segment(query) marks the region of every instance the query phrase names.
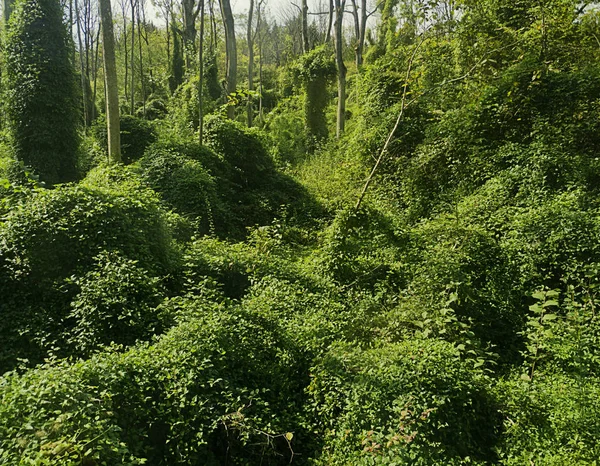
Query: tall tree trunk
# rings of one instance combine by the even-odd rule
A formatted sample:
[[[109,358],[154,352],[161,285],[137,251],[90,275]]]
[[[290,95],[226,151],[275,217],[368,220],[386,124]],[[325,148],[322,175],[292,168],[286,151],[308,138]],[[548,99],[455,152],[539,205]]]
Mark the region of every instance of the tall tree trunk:
[[[138,5],[137,17],[138,29],[138,43],[139,57],[140,75],[141,93],[143,109],[143,117],[146,118],[146,93],[144,77],[143,52],[142,42],[143,36],[143,24],[141,18],[140,9],[143,9],[143,3]]]
[[[12,11],[12,7],[14,3],[14,0],[3,0],[3,15],[5,24],[7,24],[11,13]]]
[[[262,2],[259,2],[257,13],[257,28],[258,42],[259,64],[259,105],[258,110],[259,124],[262,126],[264,122],[263,117],[263,50],[261,26],[262,12]]]
[[[96,43],[94,55],[93,80],[92,103],[93,115],[93,119],[97,118],[96,108],[97,86],[97,82],[99,63],[99,47],[100,43],[99,36],[102,28],[98,27],[96,39]]]
[[[130,114],[134,116],[135,110],[135,72],[134,68],[135,62],[135,14],[137,3],[135,0],[131,0],[131,61],[131,70],[130,74],[131,84],[130,93]]]
[[[254,86],[253,82],[254,64],[254,49],[253,32],[252,23],[254,11],[254,0],[250,0],[250,3],[248,17],[247,33],[248,53],[248,88],[249,92],[247,102],[247,126],[252,128],[253,122],[253,109],[251,92]]]
[[[301,10],[302,32],[302,39],[303,53],[308,52],[310,48],[309,44],[308,29],[308,9],[307,0],[302,0],[301,5]]]
[[[120,128],[119,107],[117,77],[115,55],[114,37],[112,21],[112,16],[110,0],[99,0],[103,37],[103,48],[106,100],[106,114],[108,137],[108,145],[109,159],[111,163],[121,163]]]
[[[199,83],[198,87],[199,101],[199,142],[201,146],[203,144],[204,112],[203,106],[204,104],[203,94],[204,82],[204,32],[205,10],[205,0],[200,0],[201,4],[200,9],[200,24],[199,51],[198,57],[199,63]]]
[[[354,23],[355,35],[355,61],[358,69],[363,65],[363,54],[366,29],[366,24],[368,16],[366,9],[366,0],[361,0],[361,4],[359,8],[356,0],[351,0],[352,4],[352,14]]]
[[[227,73],[226,71],[227,87],[226,91],[229,95],[236,91],[237,83],[237,54],[235,33],[234,24],[234,19],[229,0],[220,0],[221,9],[225,30],[225,39],[227,62]],[[228,118],[233,119],[235,115],[235,108],[232,106],[228,106],[227,112]]]
[[[194,13],[195,0],[183,0],[181,1],[183,25],[182,37],[183,43],[186,68],[190,71],[191,63],[191,55],[194,49],[194,45],[196,38],[196,27],[195,23],[196,17]]]
[[[77,35],[79,51],[79,55],[80,69],[83,104],[84,127],[87,128],[90,122],[90,113],[88,107],[88,97],[87,92],[89,84],[89,77],[86,73],[86,69],[84,61],[84,54],[81,30],[81,18],[79,8],[78,0],[75,0],[75,8],[77,28]]]
[[[209,6],[211,22],[211,34],[210,49],[211,55],[214,55],[215,50],[217,45],[218,39],[217,35],[216,16],[214,12],[214,0],[209,0]]]
[[[360,32],[358,40],[356,55],[356,63],[358,68],[362,67],[363,61],[363,56],[364,48],[366,33],[366,27],[368,18],[367,7],[367,0],[361,0],[360,28]]]
[[[333,23],[334,13],[335,13],[334,0],[330,0],[329,3],[329,7],[328,24],[326,36],[325,41],[327,43],[329,43],[331,39],[331,31]]]
[[[336,133],[338,140],[344,132],[345,124],[346,79],[346,68],[343,59],[343,19],[345,4],[345,0],[335,0],[335,18],[334,37],[335,49],[336,65],[338,73],[338,94],[337,117],[337,129]]]
[[[121,0],[121,10],[123,22],[123,33],[124,55],[124,89],[125,101],[129,102],[129,94],[128,90],[129,84],[129,65],[128,42],[127,20],[126,11],[126,0]]]

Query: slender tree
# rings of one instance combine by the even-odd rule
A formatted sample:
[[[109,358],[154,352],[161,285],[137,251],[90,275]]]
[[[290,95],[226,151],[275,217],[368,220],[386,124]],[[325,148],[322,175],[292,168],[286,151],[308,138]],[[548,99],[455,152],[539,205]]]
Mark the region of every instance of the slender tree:
[[[346,74],[347,70],[343,58],[343,19],[345,4],[345,0],[335,0],[335,17],[334,34],[335,56],[338,78],[338,93],[337,116],[337,130],[336,132],[337,138],[340,138],[344,131],[345,126],[346,92]]]
[[[205,0],[200,0],[201,5],[200,10],[200,18],[199,49],[199,82],[198,86],[199,104],[199,142],[202,146],[203,142],[204,114],[203,104],[204,105],[203,93],[204,87],[204,31],[205,9]]]
[[[3,11],[3,15],[5,23],[8,23],[12,10],[12,5],[13,7],[14,0],[4,0],[2,1]]]
[[[227,62],[227,69],[226,73],[227,85],[227,93],[231,94],[235,92],[237,87],[237,52],[234,22],[234,18],[229,0],[220,0],[221,11],[225,30],[225,39]],[[227,112],[228,118],[233,119],[235,115],[235,108],[232,106],[228,106]]]
[[[106,95],[106,114],[108,138],[108,142],[109,160],[113,163],[121,163],[120,128],[119,103],[115,53],[114,38],[111,7],[110,0],[99,0],[102,26],[104,71]]]
[[[307,0],[302,0],[301,5],[302,30],[302,36],[303,54],[310,50],[308,30],[308,7]]]
[[[253,108],[251,91],[253,91],[254,85],[253,81],[254,69],[254,33],[252,25],[254,10],[254,0],[250,0],[250,3],[248,15],[247,36],[248,54],[248,88],[249,92],[247,100],[247,126],[251,127],[253,123]]]

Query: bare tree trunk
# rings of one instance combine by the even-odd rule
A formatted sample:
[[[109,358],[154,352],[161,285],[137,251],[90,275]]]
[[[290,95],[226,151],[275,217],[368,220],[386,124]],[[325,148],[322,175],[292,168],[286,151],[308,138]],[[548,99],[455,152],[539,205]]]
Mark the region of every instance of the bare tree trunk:
[[[81,33],[81,19],[79,9],[78,0],[75,0],[75,6],[77,29],[77,33],[79,52],[80,71],[81,77],[82,94],[83,100],[83,105],[84,127],[87,128],[89,121],[88,100],[87,92],[88,84],[86,81],[88,77],[86,73],[84,61],[84,53],[82,40]]]
[[[7,24],[11,13],[14,0],[3,0],[3,15],[5,24]]]
[[[203,143],[203,127],[204,111],[203,107],[204,101],[203,97],[204,79],[204,31],[205,9],[204,0],[200,0],[201,4],[200,15],[200,24],[199,51],[199,86],[198,90],[199,96],[199,142],[201,146]]]
[[[252,128],[253,122],[253,109],[251,92],[254,86],[253,82],[254,64],[254,49],[253,32],[252,23],[254,11],[254,0],[250,0],[250,3],[248,17],[247,33],[248,53],[248,88],[249,92],[247,100],[247,126]]]
[[[140,80],[142,96],[143,114],[144,120],[146,117],[146,97],[144,77],[143,52],[142,42],[143,34],[143,30],[140,12],[140,9],[143,8],[143,3],[138,5],[137,15],[138,31],[138,44],[139,56],[140,76]]]
[[[121,10],[123,22],[123,33],[124,55],[124,89],[125,101],[129,101],[129,94],[128,90],[129,82],[129,65],[128,42],[127,22],[126,9],[127,4],[125,0],[121,0]]]
[[[327,43],[329,43],[331,39],[331,30],[332,28],[335,9],[334,4],[334,0],[330,0],[329,3],[329,11],[328,24],[326,36],[325,41]]]
[[[335,18],[334,36],[336,63],[338,74],[338,94],[337,117],[337,129],[336,133],[338,140],[344,132],[345,124],[346,79],[346,68],[343,59],[343,19],[345,4],[345,0],[335,0],[335,10],[336,14]]]
[[[355,36],[355,61],[358,69],[363,65],[363,54],[366,29],[366,24],[368,17],[366,9],[366,0],[361,0],[360,9],[357,4],[357,0],[351,0],[352,4],[352,13],[354,22]]]
[[[307,0],[302,0],[301,7],[302,29],[302,39],[303,53],[310,51],[308,32],[308,9]]]
[[[100,43],[99,38],[101,29],[99,26],[97,33],[96,42],[96,46],[94,54],[93,82],[92,103],[93,103],[94,119],[97,117],[96,113],[95,106],[97,95],[97,84],[99,56],[99,47]]]
[[[131,0],[131,33],[131,70],[130,77],[131,81],[130,96],[130,114],[134,116],[135,110],[135,72],[134,68],[135,62],[135,12],[137,4],[137,1]]]
[[[368,16],[367,9],[367,0],[361,0],[360,26],[360,33],[358,39],[356,54],[356,63],[358,68],[362,67],[363,61],[363,56]]]
[[[211,37],[210,48],[211,54],[214,54],[217,45],[218,39],[217,34],[216,17],[214,11],[214,0],[209,0],[209,6],[211,21]]]
[[[227,93],[231,94],[236,91],[237,83],[237,54],[235,33],[234,24],[234,19],[229,0],[220,0],[221,9],[225,30],[225,35],[227,63],[227,71],[226,75],[227,81]],[[233,119],[235,115],[235,108],[232,106],[228,106],[227,112],[228,118]]]
[[[263,57],[263,49],[261,28],[262,1],[260,1],[258,6],[257,17],[257,29],[258,41],[259,63],[259,106],[258,110],[259,122],[262,127],[264,122],[263,117]]]
[[[103,48],[106,100],[106,114],[108,137],[108,145],[109,159],[111,163],[121,163],[119,107],[117,77],[115,57],[114,36],[113,31],[111,5],[109,0],[99,0],[102,26],[103,36]]]

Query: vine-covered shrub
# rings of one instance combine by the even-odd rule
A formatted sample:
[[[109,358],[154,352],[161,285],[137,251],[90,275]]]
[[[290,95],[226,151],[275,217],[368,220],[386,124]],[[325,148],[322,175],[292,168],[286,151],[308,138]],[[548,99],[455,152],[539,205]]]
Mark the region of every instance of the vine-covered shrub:
[[[12,367],[16,357],[30,357],[34,362],[51,350],[60,353],[64,350],[65,332],[75,324],[66,318],[71,304],[84,284],[71,277],[83,277],[98,267],[97,256],[105,251],[117,254],[125,260],[133,261],[151,277],[165,276],[172,272],[176,262],[176,256],[163,212],[156,197],[148,190],[142,189],[138,183],[119,184],[99,174],[97,169],[90,176],[104,180],[107,186],[64,186],[50,191],[34,190],[9,212],[0,226],[0,278],[1,308],[0,331],[4,342],[0,356],[0,372]]]
[[[217,153],[232,169],[230,179],[244,188],[257,188],[265,185],[274,171],[274,164],[258,136],[251,130],[246,129],[234,122],[212,115],[205,119],[205,144]]]
[[[6,81],[6,108],[12,144],[16,157],[34,170],[44,182],[51,184],[73,181],[77,178],[77,157],[79,141],[78,130],[80,116],[76,87],[76,77],[70,57],[70,41],[66,26],[63,22],[63,11],[59,4],[51,0],[23,0],[16,3],[8,27],[3,51],[5,63],[3,77]]]
[[[354,348],[348,345],[341,345],[331,350],[321,363],[312,369],[313,380],[309,388],[316,411],[320,417],[327,444],[317,464],[412,464],[462,464],[469,459],[476,462],[495,461],[494,447],[501,431],[501,420],[487,386],[488,382],[482,372],[461,359],[460,352],[451,344],[441,341],[424,339],[386,345],[372,349]]]
[[[402,287],[405,281],[402,270],[399,266],[399,253],[406,240],[404,232],[396,231],[389,218],[374,210],[366,208],[357,211],[350,209],[340,211],[324,235],[320,264],[324,273],[329,274],[340,284],[371,288],[378,282],[385,282],[395,288]]]
[[[122,257],[118,252],[103,251],[95,258],[95,264],[84,274],[71,279],[73,285],[79,290],[72,302],[68,319],[74,323],[68,341],[77,355],[86,355],[103,345],[115,344],[130,345],[139,340],[148,340],[152,335],[161,334],[164,326],[158,314],[157,307],[163,299],[160,281],[157,277],[153,277],[137,265],[136,261]]]
[[[43,461],[47,465],[109,464],[113,465],[158,464],[222,464],[234,460],[239,464],[288,464],[294,451],[302,450],[302,439],[307,437],[298,414],[303,391],[308,382],[307,373],[297,373],[300,354],[294,343],[274,326],[263,327],[259,320],[240,310],[214,311],[189,299],[178,304],[196,314],[196,318],[175,328],[154,345],[144,345],[125,352],[104,353],[82,363],[47,365],[30,371],[22,377],[13,373],[0,380],[0,461],[9,464]]]
[[[177,212],[190,218],[196,225],[199,232],[204,234],[213,233],[223,233],[224,228],[222,219],[223,215],[221,201],[218,197],[215,178],[206,170],[201,162],[186,156],[175,147],[163,145],[153,145],[146,152],[139,164],[142,179],[153,189],[161,194],[162,198]]]

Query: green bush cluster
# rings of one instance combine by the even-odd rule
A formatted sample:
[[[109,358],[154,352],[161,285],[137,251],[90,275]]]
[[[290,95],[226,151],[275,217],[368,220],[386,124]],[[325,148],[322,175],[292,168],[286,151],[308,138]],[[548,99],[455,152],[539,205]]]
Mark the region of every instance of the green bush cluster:
[[[126,317],[127,310],[122,307],[134,306],[136,313],[141,312],[138,305],[155,303],[159,290],[151,277],[166,277],[172,272],[177,261],[177,252],[173,245],[164,214],[155,195],[130,180],[128,185],[109,181],[110,175],[93,171],[87,186],[64,186],[50,191],[34,189],[14,206],[0,224],[0,287],[3,298],[0,305],[2,315],[1,332],[5,341],[0,359],[2,370],[12,368],[18,358],[30,358],[33,363],[49,353],[66,354],[71,352],[71,332],[78,327],[87,333],[85,345],[96,346],[97,342],[109,343],[120,338],[113,331],[121,326],[120,333],[131,332],[131,337],[124,336],[129,343],[137,338],[135,331],[145,333],[151,323]],[[119,325],[105,324],[96,312],[104,306],[106,313],[124,312]],[[113,188],[93,186],[94,177]],[[114,296],[139,287],[139,294]],[[135,305],[125,303],[131,299],[137,301]],[[146,288],[141,287],[140,281],[148,282]],[[125,301],[111,305],[113,299]],[[88,334],[97,332],[93,338]]]
[[[41,462],[50,465],[101,464],[125,465],[144,464],[221,464],[232,461],[238,464],[283,464],[288,462],[294,453],[286,437],[295,442],[302,436],[301,419],[296,415],[298,399],[306,374],[298,375],[295,370],[299,350],[274,327],[268,328],[239,308],[220,313],[197,307],[194,320],[173,329],[157,342],[126,351],[100,354],[84,362],[48,364],[21,376],[9,374],[2,379],[0,427],[0,460],[6,463]],[[179,304],[189,308],[196,308],[194,299]]]

